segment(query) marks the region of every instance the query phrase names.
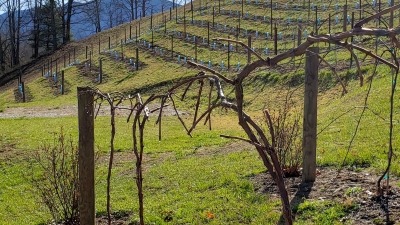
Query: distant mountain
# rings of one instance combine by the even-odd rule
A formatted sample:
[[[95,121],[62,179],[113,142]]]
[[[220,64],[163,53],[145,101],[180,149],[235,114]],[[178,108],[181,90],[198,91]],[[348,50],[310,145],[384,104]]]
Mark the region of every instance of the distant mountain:
[[[122,0],[101,0],[101,10],[100,17],[102,30],[106,30],[108,29],[130,21],[131,19],[130,8],[128,4],[130,1]],[[95,14],[90,9],[93,3],[84,4],[79,1],[75,1],[75,6],[73,11],[73,15],[71,19],[71,29],[73,40],[80,40],[96,33],[93,16]],[[172,5],[172,1],[166,0],[148,0],[146,4],[146,14],[149,15],[153,12],[153,14],[161,12],[162,8],[167,11]],[[23,25],[20,33],[25,34],[22,40],[26,41],[33,26],[30,16],[29,10],[22,10],[21,14]],[[2,29],[7,27],[3,21],[6,21],[7,15],[4,11],[0,11],[0,24],[3,24]],[[141,8],[139,4],[138,13],[141,13]],[[6,31],[0,32],[4,34]]]
[[[102,0],[101,17],[100,16],[102,30],[106,30],[119,25],[131,21],[131,15],[129,9],[129,5],[126,4],[127,1],[121,1],[119,5],[113,0]],[[82,6],[78,2],[76,8],[75,6],[74,15],[71,20],[71,31],[75,40],[82,39],[91,35],[95,33],[96,31],[94,23],[90,19],[91,15],[89,15],[86,9],[91,6]],[[168,10],[172,5],[172,1],[164,0],[148,0],[146,7],[146,14],[150,16],[151,12],[156,13],[163,11],[161,9]],[[142,12],[141,11],[141,7],[139,5],[138,13]],[[126,5],[120,5],[121,3]]]

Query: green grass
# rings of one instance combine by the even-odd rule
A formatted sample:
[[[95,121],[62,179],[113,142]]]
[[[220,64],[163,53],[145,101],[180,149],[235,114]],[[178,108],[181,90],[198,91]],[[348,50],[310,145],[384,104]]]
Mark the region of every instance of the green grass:
[[[244,136],[233,114],[217,111],[213,120],[213,130],[209,132],[206,126],[201,126],[194,133],[192,138],[188,137],[176,117],[163,117],[162,141],[158,141],[158,126],[154,125],[156,118],[152,117],[145,131],[145,216],[147,224],[276,224],[280,216],[280,202],[268,195],[255,192],[249,177],[266,171],[253,148],[230,148],[231,141],[219,137],[220,133],[237,136]],[[39,224],[49,220],[50,216],[38,202],[26,177],[29,166],[25,159],[43,144],[53,140],[55,132],[59,132],[61,128],[76,142],[78,137],[76,117],[63,117],[59,118],[28,118],[0,119],[0,224]],[[185,77],[194,75],[199,71],[163,59],[147,51],[140,50],[140,60],[148,66],[138,71],[130,72],[125,64],[99,54],[95,51],[93,64],[98,65],[97,57],[102,57],[106,78],[104,83],[99,85],[80,75],[76,67],[65,68],[67,92],[63,97],[55,94],[48,81],[40,76],[39,71],[33,71],[28,76],[27,83],[32,99],[28,104],[15,102],[13,87],[0,90],[0,113],[10,107],[41,107],[54,108],[76,105],[76,86],[94,86],[105,92],[118,91],[129,93],[140,91],[145,97],[153,93],[164,93],[170,85]],[[348,84],[349,93],[341,97],[341,89],[331,71],[327,69],[320,70],[320,86],[318,116],[318,147],[317,159],[318,165],[340,167],[346,154],[363,106],[369,83],[360,88],[354,66],[349,72],[339,69],[339,74]],[[391,83],[390,72],[385,66],[379,66],[378,74],[373,81],[368,106],[344,165],[358,169],[370,168],[381,173],[386,165],[388,142],[389,95]],[[288,70],[277,68],[260,69],[254,72],[244,85],[246,111],[266,128],[262,112],[263,108],[274,109],[281,105],[287,89],[296,89],[294,96],[295,108],[301,112],[303,101],[304,60],[297,56],[294,64],[289,59],[280,64]],[[133,220],[137,220],[137,196],[134,180],[134,161],[132,153],[131,123],[126,123],[126,118],[117,117],[116,151],[120,158],[116,163],[112,179],[112,209],[116,212],[131,212]],[[298,206],[296,224],[342,224],[341,219],[358,206],[350,202],[339,203],[334,201],[307,200]],[[100,156],[96,170],[96,206],[98,215],[105,213],[106,166],[110,135],[110,117],[101,116],[96,119],[96,148]],[[102,49],[107,45],[106,41],[110,35],[114,50],[122,51],[118,43],[129,25],[123,25],[77,44],[77,57],[81,62],[84,58],[83,46],[96,43],[100,36]],[[216,66],[221,61],[227,62],[226,51],[213,51],[205,47],[198,47],[198,58],[204,61],[212,60]],[[325,58],[335,67],[349,61],[349,54],[341,50],[327,54]],[[241,28],[263,32],[270,32],[269,24],[241,19]],[[194,57],[194,44],[175,39],[174,50]],[[193,113],[197,88],[193,90],[184,102],[177,102],[179,109]],[[164,37],[162,28],[154,34],[156,44],[166,49],[170,49],[170,37]],[[275,18],[300,17],[305,19],[307,13],[280,10],[273,13]],[[245,3],[245,11],[255,15],[269,15],[269,10]],[[218,14],[214,22],[236,27],[238,19]],[[203,37],[207,37],[207,29],[188,24],[186,32]],[[141,38],[147,40],[152,39],[148,29],[150,21],[147,17],[141,21]],[[272,52],[272,40],[253,40],[253,46],[260,51],[266,47]],[[395,135],[399,133],[400,111],[397,92],[395,110]],[[246,53],[232,53],[231,60],[233,66],[240,60],[242,67],[246,59]],[[207,13],[201,16],[197,10],[194,14],[196,20],[212,21],[210,6]],[[174,19],[166,24],[169,31],[183,31],[182,23],[176,25]],[[124,46],[125,57],[134,57],[136,45],[130,44]],[[362,62],[363,73],[366,78],[371,75],[372,67],[370,61]],[[225,9],[241,10],[240,4],[232,5],[230,0],[221,1]],[[288,35],[293,32],[293,26],[279,26],[278,30]],[[232,36],[234,35],[211,30],[211,38]],[[394,175],[400,175],[400,166],[395,159],[391,171]],[[226,96],[231,99],[234,93],[231,88],[223,84]],[[398,154],[400,141],[396,136],[394,140],[395,153]],[[348,189],[345,194],[349,196],[356,195],[359,190]],[[320,44],[321,52],[325,52],[328,46]],[[292,40],[286,40],[287,48],[293,45]],[[313,29],[311,22],[306,28],[310,33]],[[190,114],[184,118],[187,123],[191,123]],[[332,31],[338,31],[342,28],[337,24]],[[206,100],[202,99],[202,109],[206,108]],[[327,28],[323,27],[319,33],[327,33]],[[321,17],[325,18],[328,12],[320,12]],[[279,48],[283,48],[285,42],[279,42]],[[246,38],[242,36],[238,39],[247,42]],[[130,24],[137,27],[138,20]],[[155,21],[161,21],[160,17],[155,16]],[[182,17],[183,11],[181,7],[179,12]],[[183,94],[181,89],[176,95]],[[200,1],[194,1],[196,7]]]

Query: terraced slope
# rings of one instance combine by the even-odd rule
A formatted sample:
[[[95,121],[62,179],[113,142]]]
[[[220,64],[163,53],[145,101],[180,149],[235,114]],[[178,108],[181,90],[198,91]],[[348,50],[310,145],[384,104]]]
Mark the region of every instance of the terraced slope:
[[[190,5],[131,22],[80,41],[71,43],[29,68],[22,76],[27,102],[23,103],[17,78],[0,89],[0,181],[0,224],[37,224],[49,221],[50,215],[37,201],[26,178],[32,151],[53,138],[61,127],[77,141],[76,86],[92,86],[106,92],[118,91],[128,94],[141,93],[144,97],[165,91],[167,87],[180,80],[198,73],[200,69],[189,66],[187,60],[195,61],[230,77],[241,71],[247,62],[247,52],[235,44],[214,40],[219,37],[240,40],[246,44],[251,36],[251,45],[257,53],[264,57],[274,57],[276,36],[277,54],[290,50],[312,33],[335,33],[343,31],[343,18],[347,29],[351,28],[353,14],[356,21],[371,14],[379,8],[364,0],[361,5],[349,3],[347,15],[343,16],[344,1],[312,1],[310,6],[302,1],[269,1],[258,0],[241,2],[237,0],[193,1],[193,11]],[[255,181],[266,171],[251,146],[234,143],[219,137],[221,133],[238,136],[243,135],[237,124],[235,116],[222,110],[215,113],[212,132],[203,126],[192,139],[188,138],[177,120],[169,115],[165,118],[163,141],[159,142],[157,126],[150,125],[147,131],[145,173],[146,223],[155,224],[277,224],[280,216],[280,204],[267,182],[259,187]],[[391,70],[381,64],[374,75],[374,60],[356,52],[365,78],[364,86],[360,87],[355,62],[345,49],[326,44],[319,44],[321,54],[331,66],[321,63],[319,79],[320,83],[318,118],[318,147],[317,160],[320,167],[333,167],[322,171],[329,171],[345,165],[347,173],[340,182],[349,184],[342,189],[329,190],[329,179],[335,179],[333,175],[326,176],[321,184],[315,186],[325,188],[297,206],[297,224],[362,224],[372,221],[381,222],[382,212],[365,216],[373,188],[373,181],[386,165],[388,143],[389,97],[393,83]],[[265,108],[277,111],[282,106],[288,92],[293,91],[291,102],[296,113],[302,114],[304,70],[305,57],[293,57],[272,68],[265,68],[255,71],[245,83],[246,110],[260,123],[265,122],[261,111]],[[113,211],[129,217],[129,221],[137,221],[136,192],[132,172],[134,163],[131,151],[131,124],[126,124],[126,117],[119,115],[117,119],[117,158],[113,180]],[[105,213],[105,181],[110,128],[106,108],[96,121],[96,141],[100,154],[97,170],[97,207],[99,217]],[[351,41],[370,49],[390,59],[385,47],[389,40],[359,37]],[[190,93],[187,101],[177,103],[181,111],[190,115],[196,103],[195,93]],[[399,133],[400,110],[398,93],[394,110],[395,134]],[[64,116],[47,118],[41,116],[47,109],[50,115],[65,111]],[[396,160],[390,174],[400,175],[400,166]],[[393,200],[393,215],[396,220],[400,212],[396,206],[398,200]],[[394,26],[399,26],[400,12],[395,12]],[[64,71],[64,96],[61,92],[61,71]],[[394,142],[397,156],[400,142],[396,135]],[[385,26],[374,21],[365,25],[370,27]],[[339,80],[345,83],[348,93],[344,95]],[[100,58],[102,63],[102,83],[99,82]],[[395,178],[391,184],[397,188],[400,184]],[[228,89],[227,96],[231,99],[233,91]],[[325,191],[331,193],[329,197],[321,196]],[[16,116],[2,116],[12,111]],[[332,73],[333,66],[339,77]],[[255,189],[269,192],[261,193]]]

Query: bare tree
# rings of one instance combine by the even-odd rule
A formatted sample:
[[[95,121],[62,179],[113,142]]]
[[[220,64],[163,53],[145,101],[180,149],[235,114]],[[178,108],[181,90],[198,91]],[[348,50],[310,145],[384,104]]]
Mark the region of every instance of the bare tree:
[[[11,56],[11,67],[19,64],[20,62],[20,57],[19,53],[20,49],[20,40],[21,18],[21,4],[20,0],[6,0],[7,16],[8,27]]]
[[[94,1],[87,0],[81,5],[82,9],[82,10],[87,16],[88,20],[90,20],[93,24],[95,27],[96,34],[102,31],[101,17],[102,9],[102,1],[100,0],[92,0]]]

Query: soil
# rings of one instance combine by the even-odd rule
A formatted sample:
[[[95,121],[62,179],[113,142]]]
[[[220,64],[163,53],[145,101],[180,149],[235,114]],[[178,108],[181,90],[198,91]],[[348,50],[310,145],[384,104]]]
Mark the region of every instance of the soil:
[[[350,203],[356,206],[354,210],[340,221],[344,222],[348,221],[352,224],[386,224],[386,200],[388,199],[390,218],[391,222],[387,224],[397,224],[400,220],[400,195],[399,180],[395,178],[390,178],[389,190],[387,196],[385,191],[384,197],[377,197],[377,187],[376,183],[379,177],[378,175],[367,172],[368,168],[358,172],[347,169],[343,169],[339,174],[337,169],[323,167],[318,169],[316,181],[312,183],[302,183],[301,177],[285,178],[286,185],[291,203],[293,209],[306,199],[317,201],[332,201],[340,203]],[[274,197],[279,198],[278,190],[276,185],[272,180],[268,174],[262,173],[251,178],[254,183],[256,191],[262,193],[267,193]]]

